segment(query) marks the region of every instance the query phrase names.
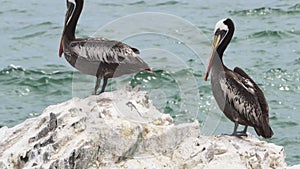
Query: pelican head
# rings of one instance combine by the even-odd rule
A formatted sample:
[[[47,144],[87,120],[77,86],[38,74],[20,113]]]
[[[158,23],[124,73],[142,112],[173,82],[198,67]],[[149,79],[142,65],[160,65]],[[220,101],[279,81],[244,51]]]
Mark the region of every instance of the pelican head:
[[[69,24],[72,17],[73,17],[76,6],[76,1],[74,0],[66,0],[67,8],[67,9],[65,17],[65,26]]]
[[[214,38],[212,46],[211,54],[209,63],[207,69],[206,74],[204,80],[206,81],[209,75],[210,70],[213,64],[214,59],[218,56],[221,61],[222,61],[222,57],[225,50],[232,38],[234,30],[234,26],[233,22],[230,18],[226,18],[217,22],[214,31]]]

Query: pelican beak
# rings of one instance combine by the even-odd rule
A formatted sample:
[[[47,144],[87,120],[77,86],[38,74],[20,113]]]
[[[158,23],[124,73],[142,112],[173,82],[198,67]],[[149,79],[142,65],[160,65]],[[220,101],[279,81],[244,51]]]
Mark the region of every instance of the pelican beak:
[[[59,48],[59,57],[61,57],[63,52],[63,44],[62,46],[63,37],[61,37]]]
[[[220,34],[216,34],[214,38],[213,45],[212,44],[211,54],[209,62],[206,73],[204,80],[207,81],[207,79],[209,75],[211,69],[211,65],[212,66],[216,51],[216,49],[218,45],[219,44],[221,39],[221,35]]]

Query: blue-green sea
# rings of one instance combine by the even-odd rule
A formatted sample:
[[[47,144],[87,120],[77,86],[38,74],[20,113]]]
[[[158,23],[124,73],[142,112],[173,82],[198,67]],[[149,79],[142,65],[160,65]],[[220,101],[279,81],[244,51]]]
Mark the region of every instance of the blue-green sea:
[[[142,73],[123,76],[109,81],[107,91],[116,90],[127,85],[135,86],[140,85],[142,90],[148,91],[150,97],[154,105],[164,113],[170,113],[174,118],[176,123],[188,122],[197,119],[201,125],[201,133],[207,135],[218,135],[224,133],[231,133],[233,129],[233,123],[227,119],[217,107],[211,91],[210,81],[203,81],[212,43],[214,27],[217,21],[229,16],[235,23],[235,35],[224,55],[224,63],[230,68],[237,66],[241,67],[257,82],[264,92],[269,104],[270,114],[270,122],[275,135],[268,141],[285,147],[288,165],[300,163],[300,21],[300,4],[299,0],[253,1],[227,1],[223,0],[207,1],[158,1],[120,0],[112,1],[86,0],[83,11],[78,23],[76,33],[77,37],[101,36],[120,40],[140,50],[140,55],[154,70],[154,74]],[[85,98],[92,93],[95,81],[94,77],[81,74],[70,66],[63,57],[59,59],[58,54],[59,43],[61,36],[66,8],[65,0],[46,1],[26,0],[2,0],[0,9],[0,126],[13,127],[26,119],[37,116],[49,105],[56,104],[77,97]],[[248,131],[255,134],[253,128]]]

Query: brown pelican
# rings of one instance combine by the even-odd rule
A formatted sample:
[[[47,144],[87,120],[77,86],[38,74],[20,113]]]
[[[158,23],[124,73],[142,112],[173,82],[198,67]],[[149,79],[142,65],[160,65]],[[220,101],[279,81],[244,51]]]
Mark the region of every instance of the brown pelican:
[[[92,75],[97,77],[94,93],[95,95],[100,85],[101,79],[104,79],[103,84],[100,93],[104,92],[107,82],[108,78],[117,77],[126,74],[134,73],[142,71],[151,71],[148,65],[138,56],[139,50],[121,42],[104,38],[75,38],[75,31],[77,23],[83,7],[84,0],[66,0],[67,8],[64,27],[60,44],[59,54],[60,58],[63,52],[67,61],[74,67],[80,71],[86,74]]]
[[[211,83],[213,94],[219,107],[227,117],[235,124],[233,132],[231,135],[240,136],[247,136],[247,127],[252,126],[258,135],[267,138],[272,138],[273,132],[269,124],[268,104],[267,103],[263,93],[256,83],[239,67],[235,67],[233,71],[227,68],[223,63],[223,53],[231,40],[234,32],[234,25],[231,19],[227,18],[219,21],[215,26],[214,37],[211,56],[205,77],[206,82],[211,69]],[[244,131],[237,131],[238,125],[240,124],[245,126]]]

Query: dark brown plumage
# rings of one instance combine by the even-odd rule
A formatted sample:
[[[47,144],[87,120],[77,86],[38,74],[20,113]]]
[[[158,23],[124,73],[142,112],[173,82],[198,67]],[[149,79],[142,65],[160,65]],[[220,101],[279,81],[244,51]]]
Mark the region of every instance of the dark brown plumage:
[[[266,138],[270,138],[273,136],[273,132],[269,124],[269,112],[267,103],[263,93],[256,83],[239,67],[235,67],[233,71],[227,68],[223,63],[223,53],[230,42],[234,32],[234,25],[231,19],[227,18],[220,21],[216,24],[215,33],[211,58],[206,73],[205,80],[207,80],[210,71],[211,69],[211,82],[213,94],[219,107],[230,120],[234,122],[235,126],[232,135],[239,136],[246,136],[247,127],[252,126],[258,135]],[[237,131],[238,125],[240,124],[245,126],[244,131]]]
[[[92,75],[97,77],[97,81],[95,86],[94,93],[95,95],[99,87],[101,79],[104,79],[102,87],[100,93],[104,92],[107,82],[108,78],[117,77],[126,74],[136,73],[142,71],[151,71],[148,65],[138,56],[139,50],[119,41],[111,40],[104,38],[75,38],[75,31],[78,20],[82,10],[84,1],[82,0],[66,0],[67,8],[65,19],[65,23],[60,44],[59,55],[60,57],[63,52],[66,59],[74,68],[86,74]]]

